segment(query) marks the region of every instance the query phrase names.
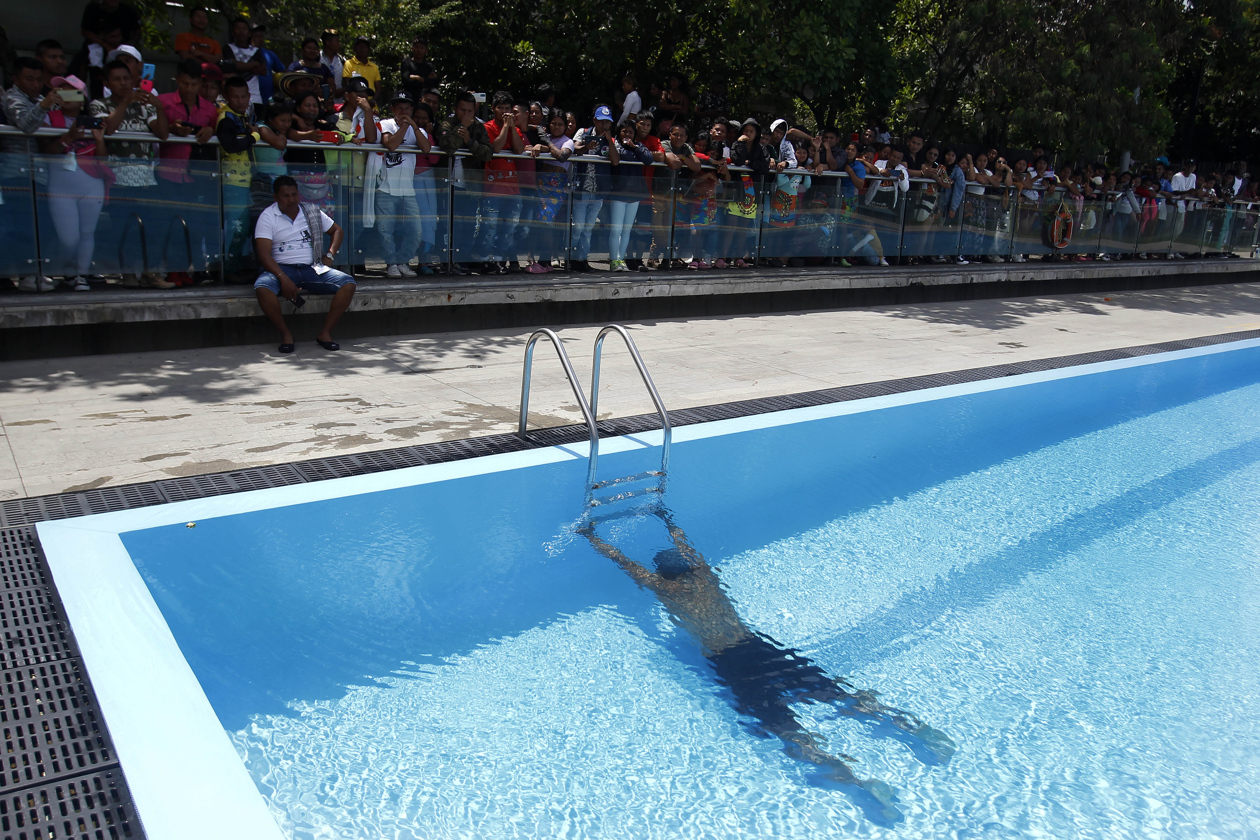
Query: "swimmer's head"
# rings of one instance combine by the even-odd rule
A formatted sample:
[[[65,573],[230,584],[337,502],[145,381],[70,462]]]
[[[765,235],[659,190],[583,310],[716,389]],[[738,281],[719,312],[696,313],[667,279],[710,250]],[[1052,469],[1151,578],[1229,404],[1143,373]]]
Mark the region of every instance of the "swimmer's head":
[[[692,570],[692,565],[682,553],[677,548],[659,551],[653,558],[657,573],[666,580],[672,580]]]

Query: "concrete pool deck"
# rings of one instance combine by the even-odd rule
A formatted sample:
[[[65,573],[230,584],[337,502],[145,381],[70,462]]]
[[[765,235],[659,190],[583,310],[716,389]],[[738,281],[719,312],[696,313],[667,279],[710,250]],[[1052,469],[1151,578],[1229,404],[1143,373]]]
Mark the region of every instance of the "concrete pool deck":
[[[326,353],[305,336],[292,356],[278,356],[274,344],[0,363],[0,500],[69,492],[513,431],[519,404],[521,354],[530,328],[352,340],[338,353]],[[667,407],[674,409],[1260,328],[1260,284],[1237,283],[1191,288],[896,305],[776,314],[628,322]],[[580,422],[576,406],[550,349],[544,343],[536,349],[530,425],[552,426]],[[653,409],[624,351],[612,339],[605,344],[600,417],[647,413]],[[559,329],[585,388],[589,382],[591,344],[599,325]]]

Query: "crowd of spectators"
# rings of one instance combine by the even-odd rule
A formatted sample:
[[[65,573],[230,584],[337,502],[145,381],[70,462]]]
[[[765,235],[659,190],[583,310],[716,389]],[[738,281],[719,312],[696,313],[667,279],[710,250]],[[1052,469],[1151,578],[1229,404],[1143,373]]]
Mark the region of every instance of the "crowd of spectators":
[[[266,28],[236,17],[223,44],[211,36],[208,10],[195,7],[171,46],[180,59],[172,88],[164,92],[139,47],[140,17],[121,0],[98,0],[83,12],[83,47],[71,56],[56,40],[40,41],[31,57],[18,58],[3,100],[3,121],[29,135],[46,126],[62,133],[0,137],[0,186],[30,177],[12,169],[15,152],[55,156],[60,162],[35,175],[49,195],[49,210],[63,254],[63,284],[90,290],[96,227],[106,203],[120,203],[151,229],[159,229],[163,202],[212,207],[220,191],[224,228],[217,219],[187,220],[201,238],[223,236],[223,272],[244,280],[255,274],[254,227],[276,177],[293,177],[303,201],[330,210],[336,198],[329,163],[348,164],[365,186],[350,195],[349,223],[375,232],[388,275],[587,271],[596,227],[607,231],[608,271],[745,267],[758,263],[776,267],[804,263],[889,265],[878,233],[893,218],[921,240],[909,262],[1027,259],[1022,254],[989,255],[981,240],[999,231],[1061,239],[1104,222],[1116,241],[1163,237],[1174,242],[1195,212],[1259,198],[1260,184],[1242,171],[1198,174],[1193,160],[1172,167],[1165,158],[1121,171],[1095,162],[1058,162],[1044,150],[979,149],[935,143],[915,131],[898,143],[881,124],[850,132],[834,126],[808,127],[780,118],[735,118],[720,84],[694,96],[681,73],[645,86],[627,73],[606,103],[579,115],[556,104],[557,91],[545,84],[528,98],[502,91],[486,96],[443,84],[425,38],[418,36],[388,84],[365,36],[354,38],[347,59],[336,31],[307,38],[287,61],[268,47]],[[150,271],[143,237],[131,237],[121,266],[124,285],[169,288],[211,279],[210,264],[185,272]],[[450,261],[437,259],[447,246],[445,191],[437,189],[438,172],[454,184],[454,202],[472,209],[454,213]],[[19,280],[22,291],[42,291],[58,284],[40,274]],[[341,144],[383,146],[343,157]],[[11,224],[24,209],[11,202],[0,207]],[[1109,254],[1073,253],[1071,259],[1111,259]]]

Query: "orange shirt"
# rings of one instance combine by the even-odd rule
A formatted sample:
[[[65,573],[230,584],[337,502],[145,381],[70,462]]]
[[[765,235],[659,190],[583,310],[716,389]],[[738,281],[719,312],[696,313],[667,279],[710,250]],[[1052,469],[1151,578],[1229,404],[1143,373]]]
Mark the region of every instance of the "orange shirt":
[[[200,36],[190,32],[186,32],[176,35],[174,48],[176,53],[191,50],[195,48],[204,53],[210,53],[216,56],[221,56],[221,47],[215,39],[207,36]]]

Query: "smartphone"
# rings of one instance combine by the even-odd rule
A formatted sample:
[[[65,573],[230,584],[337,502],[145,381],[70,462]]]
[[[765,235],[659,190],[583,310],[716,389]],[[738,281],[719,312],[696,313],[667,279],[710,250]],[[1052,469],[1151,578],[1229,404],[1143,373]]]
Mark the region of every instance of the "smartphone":
[[[479,92],[474,94],[475,101],[479,104],[483,104],[486,102],[487,94]]]
[[[57,91],[63,101],[68,103],[73,102],[81,103],[85,102],[85,94],[81,91],[72,89],[70,90],[63,90]]]
[[[154,87],[155,69],[155,65],[148,63],[143,64],[140,84],[140,88],[147,93],[151,93]]]
[[[77,124],[88,130],[94,130],[103,128],[103,119],[98,116],[79,115],[76,119]]]
[[[336,143],[341,135],[334,131],[320,131],[322,142]]]

